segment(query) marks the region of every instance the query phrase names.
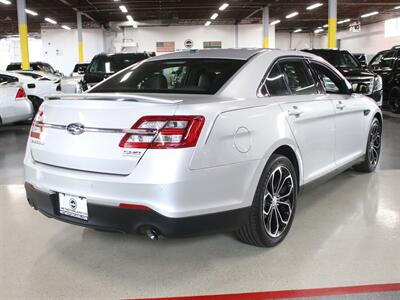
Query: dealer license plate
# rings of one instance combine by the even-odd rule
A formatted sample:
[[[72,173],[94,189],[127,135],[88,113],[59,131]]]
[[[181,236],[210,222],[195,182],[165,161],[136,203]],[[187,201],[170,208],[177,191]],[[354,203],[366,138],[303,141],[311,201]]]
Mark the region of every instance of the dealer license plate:
[[[59,204],[60,214],[61,214],[65,215],[84,220],[88,220],[88,216],[87,199],[83,197],[76,196],[60,193],[59,194]]]

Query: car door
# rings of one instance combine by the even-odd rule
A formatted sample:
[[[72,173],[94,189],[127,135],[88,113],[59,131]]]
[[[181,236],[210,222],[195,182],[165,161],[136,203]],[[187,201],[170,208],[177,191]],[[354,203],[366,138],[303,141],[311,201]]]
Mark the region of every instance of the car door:
[[[321,62],[311,62],[311,66],[320,80],[325,90],[325,97],[333,102],[335,113],[334,123],[335,125],[335,163],[337,168],[350,163],[361,156],[365,151],[365,135],[363,134],[365,130],[364,120],[365,116],[364,111],[364,104],[366,100],[360,95],[351,93],[350,85],[339,73],[327,65]]]
[[[391,89],[394,85],[393,71],[393,67],[396,60],[396,53],[399,51],[393,50],[383,52],[376,55],[371,61],[369,68],[371,71],[376,73],[382,77],[383,83],[384,93],[385,93],[384,97],[387,98],[389,95]]]
[[[312,71],[303,58],[290,58],[282,60],[278,64],[291,95],[287,97],[287,101],[280,106],[287,114],[287,118],[301,154],[303,163],[304,183],[312,181],[334,170],[335,169],[334,152],[334,109],[331,102],[320,94],[312,75]]]

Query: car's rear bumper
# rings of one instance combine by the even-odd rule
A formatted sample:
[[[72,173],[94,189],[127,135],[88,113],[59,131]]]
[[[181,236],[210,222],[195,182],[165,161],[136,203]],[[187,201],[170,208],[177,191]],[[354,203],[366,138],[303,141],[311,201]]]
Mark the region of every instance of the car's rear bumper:
[[[176,218],[169,218],[151,210],[148,211],[131,209],[88,203],[88,221],[78,219],[60,214],[59,209],[59,201],[58,196],[55,192],[50,194],[36,189],[28,183],[25,187],[28,201],[31,206],[46,216],[52,218],[69,223],[86,227],[103,230],[131,233],[135,233],[144,234],[148,229],[152,229],[156,231],[160,234],[167,237],[181,237],[201,234],[235,230],[245,223],[250,211],[250,207],[223,212],[190,217]]]

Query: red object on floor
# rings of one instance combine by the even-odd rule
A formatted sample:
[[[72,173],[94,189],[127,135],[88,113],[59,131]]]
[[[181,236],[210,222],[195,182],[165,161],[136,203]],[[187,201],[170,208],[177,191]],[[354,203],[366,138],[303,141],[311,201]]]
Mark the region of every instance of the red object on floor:
[[[147,298],[147,300],[213,300],[257,300],[278,299],[282,299],[306,297],[331,296],[338,295],[361,294],[400,291],[400,283],[394,283],[390,284],[378,284],[372,285],[352,286],[328,288],[294,290],[288,290],[264,292],[233,294],[219,295],[197,296],[190,296],[166,298]],[[146,300],[144,299],[136,299],[139,300]]]

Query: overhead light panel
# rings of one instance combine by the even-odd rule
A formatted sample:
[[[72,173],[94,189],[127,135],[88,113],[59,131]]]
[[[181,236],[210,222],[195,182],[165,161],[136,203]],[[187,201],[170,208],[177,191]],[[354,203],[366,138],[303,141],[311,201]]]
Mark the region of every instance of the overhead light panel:
[[[290,13],[290,14],[286,16],[286,19],[289,19],[294,17],[298,15],[300,13],[296,12],[294,12]]]
[[[316,3],[314,4],[313,4],[307,7],[306,9],[308,10],[312,10],[317,8],[323,6],[323,3]]]
[[[276,25],[280,23],[282,21],[278,20],[276,20],[272,22],[271,21],[270,25]]]
[[[379,12],[377,11],[373,11],[375,12],[372,12],[362,15],[361,18],[365,18],[373,16],[379,14]]]
[[[396,9],[394,10],[400,9],[400,6],[397,6],[393,8]]]
[[[207,21],[204,25],[207,27],[211,25],[212,22],[211,21]]]
[[[29,14],[33,16],[37,16],[38,14],[38,13],[29,9],[25,9],[25,11],[28,15]]]
[[[138,26],[137,22],[134,21],[133,23],[133,27],[136,28],[138,28]]]
[[[321,28],[319,28],[315,30],[315,31],[313,32],[317,34],[322,32],[325,31]]]
[[[120,9],[123,13],[127,13],[128,11],[126,7],[127,6],[122,5],[118,7],[120,8]]]
[[[303,30],[299,28],[299,29],[294,30],[293,32],[296,33],[302,32]]]
[[[10,1],[6,0],[0,0],[0,3],[2,3],[6,5],[10,5],[12,3]]]
[[[352,20],[350,19],[346,19],[344,20],[339,21],[336,23],[341,24],[348,23]]]
[[[70,27],[66,25],[62,25],[61,27],[66,30],[71,30],[71,28]]]
[[[227,3],[223,3],[225,4],[222,4],[219,8],[220,11],[224,11],[228,6],[229,8],[229,4]]]
[[[132,16],[131,15],[127,15],[126,17],[128,21],[130,21],[132,24],[134,21],[134,20]]]
[[[218,13],[214,13],[210,18],[211,20],[215,20],[218,16]]]
[[[53,24],[57,24],[57,21],[53,20],[54,19],[48,18],[46,16],[45,21],[47,21],[49,23]]]
[[[326,24],[321,27],[325,28],[328,28],[328,24]]]

